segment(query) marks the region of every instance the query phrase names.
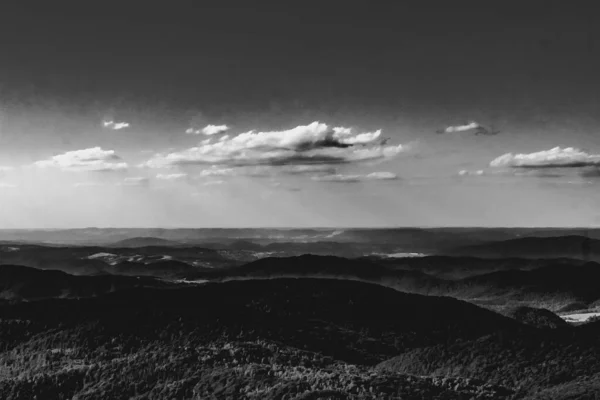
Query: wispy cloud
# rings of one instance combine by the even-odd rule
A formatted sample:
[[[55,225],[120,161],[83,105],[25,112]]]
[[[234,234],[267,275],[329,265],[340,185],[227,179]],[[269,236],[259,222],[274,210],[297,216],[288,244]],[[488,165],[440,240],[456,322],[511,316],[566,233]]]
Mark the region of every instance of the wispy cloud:
[[[14,170],[14,168],[10,166],[0,166],[0,173],[4,172],[8,172]]]
[[[600,166],[600,154],[589,154],[579,149],[571,147],[564,148],[556,147],[548,150],[531,153],[517,154],[507,153],[491,161],[490,166],[498,168],[500,167],[517,168],[573,168],[593,166]]]
[[[104,128],[115,130],[119,130],[124,129],[130,127],[130,124],[126,122],[116,122],[112,120],[108,120],[110,121],[103,121],[102,124]]]
[[[227,132],[230,128],[226,125],[214,125],[210,124],[201,129],[188,128],[185,132],[187,134],[191,134],[196,135],[203,134],[209,136],[215,135]]]
[[[338,174],[332,175],[316,176],[311,179],[316,180],[314,181],[328,182],[351,183],[365,181],[392,180],[398,179],[398,176],[396,174],[389,172],[374,172],[369,174],[363,175],[358,174],[356,175],[348,175]]]
[[[3,182],[0,182],[0,189],[12,189],[17,187],[17,185],[15,184]]]
[[[267,177],[277,175],[304,175],[327,174],[336,174],[336,168],[329,165],[310,164],[308,165],[283,165],[267,166],[269,165],[253,166],[231,167],[226,168],[215,166],[205,169],[200,172],[199,176],[203,177],[218,176],[238,176],[261,177]]]
[[[476,171],[468,170],[460,170],[458,173],[458,175],[463,176],[480,176],[484,174],[484,171],[482,170],[474,170]]]
[[[120,186],[148,186],[150,181],[149,178],[145,177],[128,177],[118,184]]]
[[[204,177],[215,176],[228,176],[235,175],[236,173],[236,169],[230,168],[222,168],[214,167],[212,168],[206,169],[200,172],[200,176]]]
[[[98,146],[93,148],[71,151],[58,155],[54,156],[49,159],[35,162],[34,165],[41,168],[56,168],[67,171],[96,171],[100,172],[107,171],[121,171],[128,168],[128,164],[122,161],[120,157],[116,154],[114,150],[104,150]]]
[[[221,180],[214,180],[212,181],[208,181],[203,183],[204,186],[208,186],[221,185],[225,183],[225,181]]]
[[[172,174],[158,174],[157,173],[156,178],[160,180],[166,180],[171,181],[185,179],[188,175],[185,173],[174,173]]]
[[[146,166],[158,168],[179,165],[203,165],[210,164],[234,166],[324,164],[340,164],[388,158],[393,157],[406,150],[405,145],[389,146],[377,142],[382,131],[354,134],[346,128],[332,128],[322,123],[314,122],[308,125],[298,126],[289,130],[264,132],[249,131],[214,143],[204,142],[196,147],[164,155],[159,153],[145,163]]]

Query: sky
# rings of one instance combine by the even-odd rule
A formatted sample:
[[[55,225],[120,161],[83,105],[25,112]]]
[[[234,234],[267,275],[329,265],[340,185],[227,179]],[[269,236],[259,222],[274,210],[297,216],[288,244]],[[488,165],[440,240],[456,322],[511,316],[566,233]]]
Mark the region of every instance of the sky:
[[[593,2],[534,1],[522,2],[376,2],[182,2],[154,5],[138,2],[84,4],[72,1],[47,2],[43,5],[11,4],[2,7],[0,26],[0,228],[147,227],[217,227],[600,226],[600,26],[594,23]]]

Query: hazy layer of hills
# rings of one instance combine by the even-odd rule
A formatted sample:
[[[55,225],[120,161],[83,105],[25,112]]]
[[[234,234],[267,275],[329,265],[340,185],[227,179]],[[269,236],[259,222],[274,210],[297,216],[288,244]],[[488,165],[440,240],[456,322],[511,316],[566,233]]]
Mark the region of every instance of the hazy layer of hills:
[[[16,232],[34,239],[25,244],[13,238],[0,244],[0,399],[251,399],[561,399],[598,398],[600,394],[600,364],[596,356],[600,346],[598,321],[573,326],[555,313],[597,310],[600,304],[598,249],[594,233],[570,231],[562,238],[557,230],[362,230],[261,230],[223,231],[115,230],[111,241],[105,230],[60,231],[53,244],[40,244],[49,232]],[[80,232],[84,237],[77,246],[58,243]],[[428,247],[434,255],[402,257],[402,253],[422,253]],[[228,237],[223,243],[208,237],[210,233]]]
[[[396,247],[399,251],[437,253],[458,247],[483,244],[527,237],[550,238],[569,236],[580,236],[600,240],[600,229],[517,228],[405,228],[383,229],[272,229],[268,228],[258,229],[125,229],[111,229],[88,228],[84,229],[52,230],[0,230],[0,241],[11,242],[23,242],[49,244],[104,246],[116,244],[121,241],[126,240],[125,244],[147,241],[151,238],[168,241],[170,245],[215,245],[219,247],[236,242],[240,243],[247,242],[263,245],[274,243],[300,244],[326,242],[360,244],[386,245]]]

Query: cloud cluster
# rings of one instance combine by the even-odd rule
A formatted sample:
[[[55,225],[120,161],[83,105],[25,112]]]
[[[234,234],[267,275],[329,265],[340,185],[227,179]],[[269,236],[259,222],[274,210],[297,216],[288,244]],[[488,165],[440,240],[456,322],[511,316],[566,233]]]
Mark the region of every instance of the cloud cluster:
[[[219,134],[227,132],[230,128],[226,125],[214,125],[210,124],[201,129],[198,129],[190,128],[185,131],[186,134],[192,134],[196,135],[203,134],[207,136],[210,136]]]
[[[57,168],[68,171],[95,171],[99,172],[110,171],[121,171],[128,168],[127,163],[123,162],[120,157],[116,154],[114,150],[104,150],[100,147],[93,147],[93,148],[71,151],[58,155],[54,156],[47,160],[36,161],[34,165],[41,168]]]
[[[160,168],[172,166],[199,165],[216,165],[239,166],[268,165],[335,164],[349,163],[393,157],[407,149],[403,145],[389,146],[377,142],[382,131],[353,134],[350,128],[332,128],[323,123],[314,122],[308,125],[298,126],[289,130],[260,132],[250,131],[231,137],[222,138],[215,142],[205,141],[196,147],[164,155],[159,153],[144,164],[149,167]]]
[[[374,172],[369,174],[363,175],[350,175],[336,174],[332,175],[316,176],[311,179],[316,180],[314,181],[328,182],[351,183],[365,181],[392,180],[398,179],[398,176],[396,174],[389,172]]]
[[[130,124],[126,122],[116,122],[111,120],[109,121],[103,121],[103,127],[106,128],[114,130],[119,130],[127,128],[131,125]]]
[[[525,154],[518,154],[508,153],[498,157],[489,163],[491,167],[518,168],[572,168],[594,166],[600,166],[600,155],[589,154],[579,149],[571,147],[564,148],[556,147],[548,150]]]

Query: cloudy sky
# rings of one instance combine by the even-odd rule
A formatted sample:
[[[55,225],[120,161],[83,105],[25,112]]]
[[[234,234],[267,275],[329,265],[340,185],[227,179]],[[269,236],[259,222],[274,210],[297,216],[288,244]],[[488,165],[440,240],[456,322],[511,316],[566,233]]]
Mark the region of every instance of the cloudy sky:
[[[272,1],[234,3],[178,2],[163,7],[123,1],[117,6],[60,1],[33,8],[16,4],[3,7],[0,22],[0,228],[115,226],[213,227],[268,226],[599,226],[600,218],[600,30],[586,4],[554,1],[505,2],[457,1],[442,5],[425,1],[386,5],[374,1],[353,5],[342,2],[284,4]]]

